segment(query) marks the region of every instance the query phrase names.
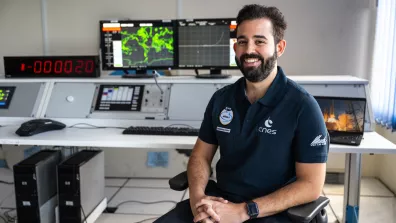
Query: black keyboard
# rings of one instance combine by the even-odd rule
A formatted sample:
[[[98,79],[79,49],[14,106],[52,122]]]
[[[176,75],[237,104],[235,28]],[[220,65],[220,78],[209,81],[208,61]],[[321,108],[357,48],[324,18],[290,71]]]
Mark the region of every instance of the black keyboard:
[[[354,145],[360,145],[362,138],[362,136],[361,135],[357,136],[355,135],[345,136],[341,136],[337,135],[339,136],[331,136],[330,138],[330,142],[333,143],[337,144]]]
[[[181,127],[158,127],[133,126],[129,127],[123,131],[123,134],[138,135],[160,135],[179,136],[198,136],[199,130],[200,129]]]

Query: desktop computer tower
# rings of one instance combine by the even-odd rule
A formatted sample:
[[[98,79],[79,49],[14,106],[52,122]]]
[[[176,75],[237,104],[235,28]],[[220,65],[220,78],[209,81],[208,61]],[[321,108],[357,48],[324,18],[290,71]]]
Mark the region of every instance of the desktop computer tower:
[[[104,152],[102,151],[84,150],[76,153],[58,165],[58,190],[59,212],[59,223],[82,223],[103,200],[105,196],[104,191],[105,186],[104,179]]]
[[[55,222],[55,208],[57,204],[57,178],[56,167],[61,161],[61,152],[53,150],[44,150],[36,153],[13,166],[14,176],[14,182],[16,203],[17,219],[17,223],[51,223]]]

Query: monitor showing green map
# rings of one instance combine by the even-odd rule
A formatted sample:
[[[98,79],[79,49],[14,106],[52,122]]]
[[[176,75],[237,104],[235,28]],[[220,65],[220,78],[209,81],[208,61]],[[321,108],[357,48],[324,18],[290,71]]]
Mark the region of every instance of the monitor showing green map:
[[[103,70],[132,69],[170,69],[174,67],[175,55],[175,25],[173,21],[155,20],[138,21],[126,20],[124,21],[100,21],[101,39],[101,49]]]

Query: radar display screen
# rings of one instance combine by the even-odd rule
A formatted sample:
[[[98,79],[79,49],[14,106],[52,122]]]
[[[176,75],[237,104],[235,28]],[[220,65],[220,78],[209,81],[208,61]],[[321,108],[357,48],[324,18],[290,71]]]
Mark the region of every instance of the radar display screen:
[[[171,21],[158,21],[101,21],[101,45],[103,65],[103,69],[113,69],[164,68],[171,68],[174,66],[175,50],[175,32],[174,23]]]

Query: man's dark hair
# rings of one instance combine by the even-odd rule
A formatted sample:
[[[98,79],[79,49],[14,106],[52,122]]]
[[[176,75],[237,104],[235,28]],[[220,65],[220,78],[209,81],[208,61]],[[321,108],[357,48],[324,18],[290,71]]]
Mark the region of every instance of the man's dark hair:
[[[242,23],[243,21],[250,20],[258,19],[267,18],[272,22],[273,28],[273,32],[275,43],[276,45],[281,40],[284,38],[284,33],[287,27],[287,24],[285,20],[283,15],[278,8],[274,7],[269,7],[261,5],[256,4],[253,4],[249,5],[245,5],[239,12],[237,18],[237,23],[238,25]]]

